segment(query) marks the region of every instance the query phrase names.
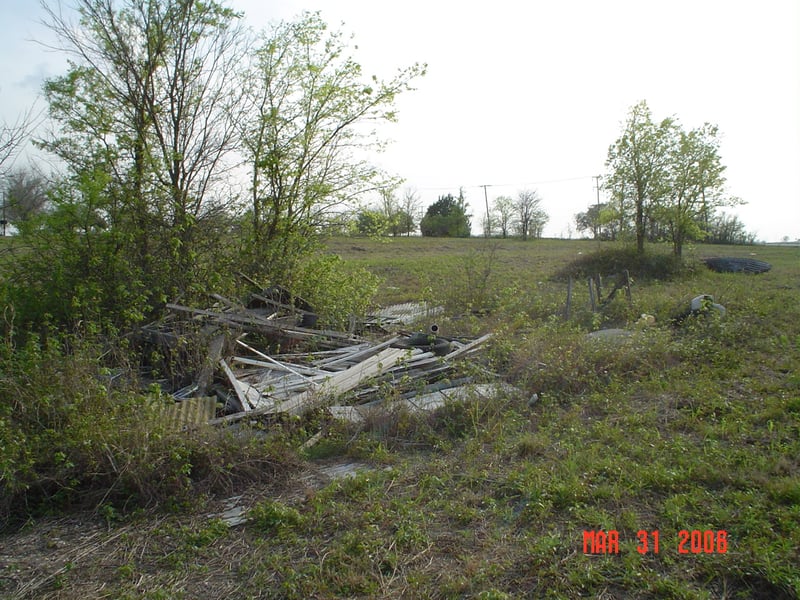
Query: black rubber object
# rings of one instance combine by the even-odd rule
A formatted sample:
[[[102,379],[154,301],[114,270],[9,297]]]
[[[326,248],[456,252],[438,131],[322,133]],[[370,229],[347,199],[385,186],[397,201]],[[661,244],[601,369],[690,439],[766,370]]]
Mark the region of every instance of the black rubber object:
[[[703,260],[707,267],[715,272],[724,273],[741,273],[739,272],[758,274],[768,272],[771,268],[771,264],[763,261],[746,258],[722,257],[716,257],[714,258],[707,258]]]
[[[413,333],[408,339],[400,341],[393,345],[394,347],[407,348],[413,347],[432,352],[437,356],[443,356],[449,353],[451,349],[451,344],[449,340],[426,333]]]

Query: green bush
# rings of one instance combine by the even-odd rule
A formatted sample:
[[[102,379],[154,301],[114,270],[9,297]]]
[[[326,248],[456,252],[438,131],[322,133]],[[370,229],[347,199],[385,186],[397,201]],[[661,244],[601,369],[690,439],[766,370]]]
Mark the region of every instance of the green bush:
[[[295,456],[273,439],[202,428],[190,432],[178,430],[168,419],[165,410],[172,402],[155,391],[144,395],[133,386],[112,385],[111,373],[98,360],[102,350],[96,343],[73,336],[52,334],[45,340],[33,335],[19,349],[7,338],[0,343],[0,429],[0,512],[9,520],[1,526],[48,511],[76,505],[134,507],[190,502],[204,491],[229,491],[242,479],[272,478],[294,465]]]
[[[648,247],[646,253],[638,254],[634,246],[620,246],[615,244],[603,247],[596,251],[582,255],[555,273],[555,279],[565,279],[570,276],[574,278],[583,278],[599,274],[603,276],[617,274],[627,270],[632,278],[643,280],[671,280],[684,273],[686,269],[681,259],[668,252],[668,249],[657,246]]]
[[[381,280],[366,269],[349,265],[336,255],[326,254],[308,255],[299,263],[293,275],[292,291],[310,303],[320,317],[320,325],[346,330],[349,325],[351,317],[365,315],[371,306]]]

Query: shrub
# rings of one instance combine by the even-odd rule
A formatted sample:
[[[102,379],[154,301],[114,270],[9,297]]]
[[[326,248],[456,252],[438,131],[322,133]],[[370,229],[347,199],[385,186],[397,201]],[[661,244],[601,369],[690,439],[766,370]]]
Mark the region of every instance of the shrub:
[[[609,275],[619,273],[627,270],[633,278],[644,280],[671,280],[683,273],[685,269],[681,259],[657,247],[651,247],[643,254],[638,254],[635,247],[613,245],[604,247],[597,251],[583,255],[570,263],[556,273],[555,278],[564,279],[570,276],[575,277],[587,277],[597,275]]]
[[[130,508],[191,501],[199,492],[232,488],[239,480],[276,476],[294,464],[294,455],[268,437],[261,439],[241,431],[235,436],[227,431],[200,428],[191,432],[179,431],[170,424],[164,409],[172,402],[154,390],[144,394],[133,385],[112,387],[110,373],[97,358],[102,354],[98,343],[74,336],[51,334],[44,340],[32,334],[23,347],[15,348],[8,337],[0,343],[0,397],[7,400],[0,405],[0,513],[8,518],[0,527],[47,511],[77,505],[106,505]]]
[[[307,257],[300,262],[293,276],[292,290],[307,301],[313,307],[320,317],[320,325],[343,329],[348,327],[351,316],[364,316],[371,305],[381,280],[365,269],[348,265],[337,256],[328,254],[321,254]]]

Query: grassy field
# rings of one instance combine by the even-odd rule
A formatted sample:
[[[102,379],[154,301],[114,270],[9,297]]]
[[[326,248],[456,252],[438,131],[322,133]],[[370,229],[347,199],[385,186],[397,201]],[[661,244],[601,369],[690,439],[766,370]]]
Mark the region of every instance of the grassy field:
[[[446,335],[495,334],[483,359],[469,371],[478,380],[505,380],[515,389],[494,399],[475,398],[421,417],[397,411],[357,429],[323,419],[293,431],[290,443],[297,453],[296,469],[240,491],[251,520],[231,529],[215,517],[222,499],[200,498],[167,512],[124,515],[109,507],[94,514],[44,519],[0,540],[0,596],[7,590],[11,598],[683,598],[800,598],[800,248],[699,246],[685,250],[686,268],[661,280],[650,275],[668,264],[668,249],[652,248],[648,265],[612,263],[614,246],[586,241],[539,240],[534,242],[405,238],[383,242],[359,239],[330,239],[326,249],[383,277],[380,304],[422,299],[446,307],[438,325]],[[634,277],[630,303],[621,292],[600,312],[590,311],[586,272],[609,275],[622,266]],[[704,256],[754,257],[772,263],[772,271],[761,275],[713,274],[699,261]],[[671,321],[700,293],[710,294],[728,310],[726,316]],[[364,467],[351,477],[329,481],[319,477],[319,468],[352,460]],[[593,341],[585,334],[602,327],[628,327],[634,334],[614,341]],[[301,452],[299,445],[323,425],[327,434],[321,443]],[[573,275],[571,319],[564,319],[568,276]],[[635,325],[643,313],[655,316],[654,326]]]

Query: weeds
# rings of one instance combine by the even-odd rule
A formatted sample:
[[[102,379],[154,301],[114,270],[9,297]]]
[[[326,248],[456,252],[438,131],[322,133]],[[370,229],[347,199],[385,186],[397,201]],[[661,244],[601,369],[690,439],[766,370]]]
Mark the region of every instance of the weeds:
[[[293,449],[322,428],[327,435],[304,455],[310,460],[359,457],[373,468],[300,494],[297,481],[250,501],[247,526],[226,530],[216,520],[180,512],[160,517],[170,525],[144,526],[101,560],[79,563],[62,575],[48,597],[73,596],[91,582],[98,597],[202,597],[208,584],[229,597],[430,597],[799,598],[800,586],[796,565],[800,563],[800,437],[799,418],[800,308],[796,302],[797,256],[772,249],[773,272],[757,277],[736,277],[696,270],[658,279],[638,275],[632,305],[613,306],[597,325],[585,315],[563,320],[564,288],[550,277],[580,252],[590,253],[589,243],[517,245],[508,242],[495,248],[489,280],[502,281],[498,295],[450,306],[452,326],[496,331],[484,368],[496,371],[519,390],[503,396],[449,403],[429,415],[399,410],[373,414],[358,428],[332,423],[319,414],[251,436],[217,437],[207,432],[180,442],[163,432],[162,442],[130,428],[128,442],[106,437],[119,467],[133,441],[150,449],[128,468],[143,472],[145,460],[164,466],[160,471],[188,489],[232,489],[262,468],[271,482],[297,463]],[[450,241],[446,250],[427,240],[383,244],[356,256],[364,268],[392,264],[388,285],[398,285],[397,298],[413,299],[418,282],[454,264],[471,264],[469,241]],[[84,382],[84,394],[98,383],[46,368],[48,348],[39,344],[18,364],[45,397],[40,412],[26,412],[29,423],[74,424],[82,436],[89,429],[67,405],[90,402],[76,393],[63,400],[46,381]],[[729,310],[724,320],[691,318],[677,325],[670,318],[699,293],[710,293]],[[727,552],[681,554],[680,531],[727,532]],[[583,555],[583,531],[618,530],[619,555]],[[71,464],[87,464],[71,443],[56,447],[48,465],[66,481],[77,474]],[[586,336],[591,329],[612,320],[635,332],[627,338],[599,343]],[[104,529],[124,530],[123,508],[109,498],[100,510]],[[37,461],[10,435],[3,442],[15,458],[36,474]],[[638,553],[638,531],[660,531],[660,552]],[[492,308],[489,314],[458,320],[455,313],[479,305]],[[656,316],[653,327],[637,329],[632,325],[643,311]],[[127,402],[157,410],[159,398],[139,396]],[[138,486],[155,491],[171,486],[145,477]],[[455,269],[453,289],[464,286],[464,273]],[[120,397],[118,418],[128,410]]]

